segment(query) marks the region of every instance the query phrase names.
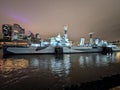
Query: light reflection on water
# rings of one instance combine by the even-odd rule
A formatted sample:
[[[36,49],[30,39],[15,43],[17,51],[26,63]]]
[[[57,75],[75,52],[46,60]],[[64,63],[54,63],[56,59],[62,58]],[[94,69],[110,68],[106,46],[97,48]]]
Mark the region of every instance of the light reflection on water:
[[[24,68],[28,67],[28,61],[23,59],[14,60],[10,59],[8,59],[4,61],[2,60],[0,60],[0,67],[1,65],[0,71],[5,72],[15,71],[20,69],[24,69]]]
[[[70,66],[71,68],[70,64],[71,66],[70,59],[70,55],[64,55],[66,56],[61,56],[59,59],[57,58],[49,60],[51,61],[51,66],[50,67],[51,71],[56,73],[60,76],[62,76],[64,72],[64,75],[68,75],[70,71]],[[63,57],[62,59],[60,58]]]
[[[116,62],[115,57],[115,53],[113,53],[113,54],[108,56],[99,54],[92,54],[94,55],[89,54],[84,56],[85,55],[81,55],[79,58],[79,62],[81,67],[91,66],[89,67],[98,66],[104,66],[108,65],[108,63]],[[116,59],[117,59],[117,58],[116,57]],[[119,59],[120,59],[120,58],[119,57]]]
[[[46,55],[22,55],[11,56],[7,58],[2,59],[1,57],[0,62],[0,80],[3,80],[3,82],[0,86],[4,86],[4,88],[7,84],[6,83],[11,81],[11,84],[9,85],[17,85],[17,83],[25,83],[21,81],[29,82],[28,86],[27,85],[24,87],[30,87],[29,84],[31,84],[30,82],[35,82],[41,84],[36,87],[48,88],[52,88],[61,87],[65,84],[70,84],[83,82],[92,80],[97,79],[101,78],[99,77],[109,76],[113,74],[120,73],[119,69],[120,67],[120,53],[118,52],[119,53],[114,53],[111,55],[103,55],[99,53],[73,54],[66,54],[62,56]],[[15,77],[17,81],[17,82],[14,81]],[[30,79],[33,78],[35,79]],[[12,78],[12,82],[11,80]]]

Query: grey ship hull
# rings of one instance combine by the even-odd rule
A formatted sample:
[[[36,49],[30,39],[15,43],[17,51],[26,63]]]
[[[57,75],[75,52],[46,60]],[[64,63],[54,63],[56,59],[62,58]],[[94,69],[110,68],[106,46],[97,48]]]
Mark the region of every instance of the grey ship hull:
[[[55,51],[55,47],[49,46],[47,47],[40,48],[34,47],[4,47],[3,49],[3,53],[4,55],[17,54],[55,54],[56,52]],[[63,49],[63,54],[67,54],[78,53],[91,53],[100,52],[103,50],[100,48],[93,48],[79,49],[70,48],[66,47],[62,47]]]

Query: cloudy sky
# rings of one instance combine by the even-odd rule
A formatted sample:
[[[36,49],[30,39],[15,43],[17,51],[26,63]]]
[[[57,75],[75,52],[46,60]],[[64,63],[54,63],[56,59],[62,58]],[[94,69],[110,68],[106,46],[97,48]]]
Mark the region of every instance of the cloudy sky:
[[[47,38],[51,36],[57,35],[57,33],[59,33],[63,34],[63,26],[67,24],[69,27],[68,33],[71,40],[80,40],[81,36],[82,37],[88,38],[90,32],[94,32],[93,37],[98,37],[101,39],[109,40],[110,41],[118,39],[120,40],[120,0],[0,0],[0,29],[3,23],[4,24],[12,24],[16,23],[21,25],[22,27],[26,29],[26,32],[31,31],[34,33],[40,33],[42,39]]]

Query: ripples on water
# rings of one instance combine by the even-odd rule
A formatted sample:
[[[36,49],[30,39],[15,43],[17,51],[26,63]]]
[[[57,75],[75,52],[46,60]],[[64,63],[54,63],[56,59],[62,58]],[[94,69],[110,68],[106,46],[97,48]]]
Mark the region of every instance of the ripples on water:
[[[10,56],[6,58],[2,58],[2,54],[0,54],[0,82],[1,80],[0,87],[2,89],[17,89],[24,90],[22,89],[29,90],[35,90],[40,89],[38,90],[45,89],[57,89],[59,88],[61,90],[64,85],[71,84],[75,84],[88,81],[100,79],[101,77],[108,76],[115,74],[120,73],[120,54],[119,52],[117,53],[113,53],[112,55],[106,56],[108,55],[103,55],[99,53],[73,54],[66,54],[62,56],[46,55],[18,55]]]

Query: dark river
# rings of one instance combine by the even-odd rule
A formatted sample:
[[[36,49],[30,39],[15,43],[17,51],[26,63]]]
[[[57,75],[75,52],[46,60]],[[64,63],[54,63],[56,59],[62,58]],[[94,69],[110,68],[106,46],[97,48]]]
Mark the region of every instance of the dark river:
[[[120,74],[120,52],[116,52],[111,55],[103,55],[100,53],[93,53],[73,54],[66,54],[62,56],[48,55],[16,55],[5,58],[2,57],[2,53],[0,53],[0,90],[4,89],[5,90],[50,90],[63,90],[63,87],[66,85],[77,84],[81,83],[95,80],[99,80],[102,77],[110,76],[116,74]]]

